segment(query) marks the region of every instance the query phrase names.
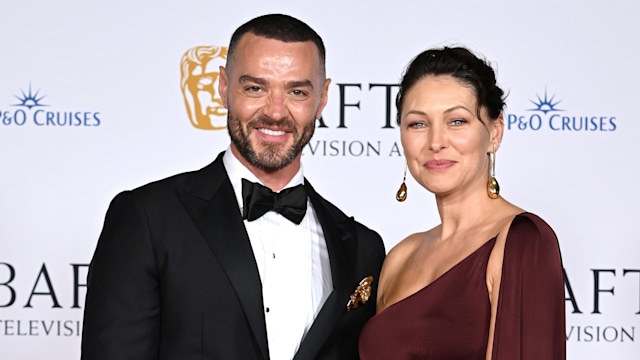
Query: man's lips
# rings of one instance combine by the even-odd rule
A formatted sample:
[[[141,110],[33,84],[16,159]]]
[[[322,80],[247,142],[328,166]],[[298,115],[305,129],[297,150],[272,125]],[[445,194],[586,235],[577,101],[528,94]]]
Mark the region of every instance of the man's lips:
[[[281,140],[287,138],[293,132],[288,128],[279,128],[271,127],[273,128],[263,127],[255,127],[254,129],[260,137],[264,139],[271,140]]]
[[[287,132],[283,130],[275,130],[264,128],[257,128],[256,130],[264,134],[271,136],[282,136],[286,134]]]
[[[449,168],[455,164],[456,163],[455,161],[438,159],[436,160],[431,160],[425,163],[424,167],[430,170],[441,170]]]

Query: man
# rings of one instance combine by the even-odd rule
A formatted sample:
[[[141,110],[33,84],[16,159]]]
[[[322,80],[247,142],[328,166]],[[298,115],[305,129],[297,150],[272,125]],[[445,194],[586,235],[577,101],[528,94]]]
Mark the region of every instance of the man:
[[[266,15],[254,19],[238,28],[231,38],[226,67],[220,67],[219,93],[228,113],[228,129],[232,144],[213,163],[198,171],[178,175],[118,195],[111,204],[89,271],[82,344],[82,359],[243,359],[357,359],[357,341],[362,326],[375,312],[376,285],[385,251],[379,235],[356,222],[317,194],[301,173],[301,151],[310,138],[327,100],[329,81],[325,75],[324,46],[319,36],[303,22],[285,15]]]

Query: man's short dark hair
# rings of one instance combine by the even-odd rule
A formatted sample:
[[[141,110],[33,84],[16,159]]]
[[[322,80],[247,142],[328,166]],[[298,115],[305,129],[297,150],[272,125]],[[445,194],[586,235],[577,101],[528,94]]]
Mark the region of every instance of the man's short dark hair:
[[[319,55],[321,70],[324,77],[325,71],[325,49],[323,41],[316,31],[305,23],[291,16],[283,14],[267,14],[255,18],[240,26],[232,35],[228,49],[227,67],[233,63],[236,48],[242,36],[247,33],[251,33],[257,36],[277,40],[284,42],[302,42],[311,41],[316,45]]]

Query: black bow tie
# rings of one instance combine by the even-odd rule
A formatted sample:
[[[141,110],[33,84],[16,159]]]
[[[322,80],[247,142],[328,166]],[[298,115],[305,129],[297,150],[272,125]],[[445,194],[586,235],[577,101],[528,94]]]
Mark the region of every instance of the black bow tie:
[[[288,219],[296,224],[300,224],[306,213],[307,201],[307,197],[303,184],[294,187],[285,189],[277,193],[266,187],[260,184],[251,182],[243,178],[242,183],[243,209],[243,219],[250,221],[256,220],[270,210],[276,211]]]

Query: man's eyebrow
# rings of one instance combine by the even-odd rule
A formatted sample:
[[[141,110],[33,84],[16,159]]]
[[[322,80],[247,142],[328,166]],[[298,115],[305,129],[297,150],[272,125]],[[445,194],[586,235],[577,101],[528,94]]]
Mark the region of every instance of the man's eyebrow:
[[[300,80],[298,81],[291,81],[287,83],[287,84],[289,88],[293,88],[308,87],[312,89],[314,88],[313,83],[309,80]]]
[[[239,82],[241,83],[248,82],[252,82],[261,85],[266,85],[266,83],[267,83],[265,79],[256,77],[249,75],[243,75],[239,77]]]

